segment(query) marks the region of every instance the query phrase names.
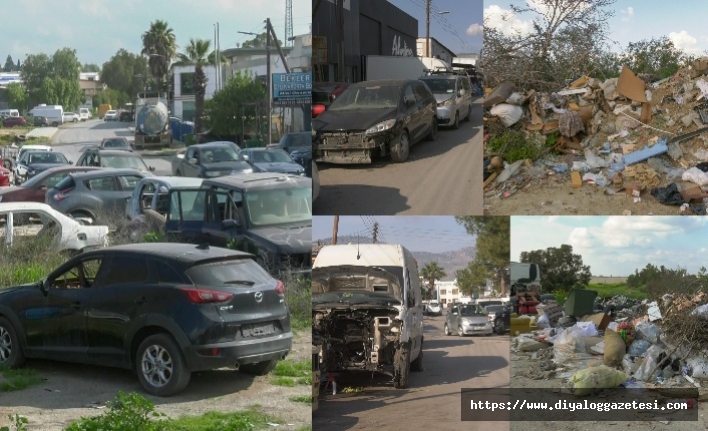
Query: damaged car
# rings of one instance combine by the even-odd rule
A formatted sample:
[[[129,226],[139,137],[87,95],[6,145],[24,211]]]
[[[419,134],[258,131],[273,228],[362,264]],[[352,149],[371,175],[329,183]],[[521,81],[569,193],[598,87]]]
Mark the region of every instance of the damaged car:
[[[423,320],[420,283],[415,261],[410,253],[400,245],[369,244],[360,246],[354,245],[338,245],[322,247],[313,266],[312,279],[313,342],[322,347],[321,355],[322,373],[328,373],[351,370],[378,372],[391,376],[394,388],[406,388],[409,384],[409,372],[423,371]]]
[[[393,162],[400,163],[408,159],[411,146],[426,138],[431,141],[436,139],[438,123],[435,97],[427,86],[420,80],[395,79],[389,80],[366,81],[352,85],[331,103],[328,109],[313,119],[313,127],[316,132],[313,144],[316,161],[338,164],[371,164],[373,155],[390,156]]]

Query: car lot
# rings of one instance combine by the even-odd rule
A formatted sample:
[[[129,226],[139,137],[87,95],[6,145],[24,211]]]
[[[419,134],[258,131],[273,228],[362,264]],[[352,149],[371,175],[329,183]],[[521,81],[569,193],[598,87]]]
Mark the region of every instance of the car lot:
[[[336,375],[337,395],[325,393],[323,381],[318,411],[313,413],[313,429],[428,429],[453,430],[487,430],[508,428],[509,424],[501,422],[460,422],[460,388],[509,387],[509,336],[444,336],[443,329],[445,315],[436,317],[426,317],[424,321],[424,371],[410,374],[408,389],[394,389],[388,377],[368,372],[354,372]]]
[[[436,141],[430,142],[423,141],[411,148],[408,161],[401,163],[393,163],[390,158],[375,158],[372,164],[358,165],[339,165],[318,163],[320,186],[319,196],[314,206],[314,215],[396,215],[400,214],[419,215],[483,215],[482,173],[483,145],[481,110],[481,99],[476,99],[473,104],[473,110],[470,122],[463,122],[458,130],[439,129]]]

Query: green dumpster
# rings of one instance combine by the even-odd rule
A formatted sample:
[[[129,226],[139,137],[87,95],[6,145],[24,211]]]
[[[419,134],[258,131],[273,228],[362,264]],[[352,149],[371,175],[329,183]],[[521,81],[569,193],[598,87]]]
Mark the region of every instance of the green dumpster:
[[[594,308],[595,300],[598,294],[597,291],[582,289],[572,289],[569,294],[564,304],[565,315],[570,316],[579,317],[589,315],[594,313]]]

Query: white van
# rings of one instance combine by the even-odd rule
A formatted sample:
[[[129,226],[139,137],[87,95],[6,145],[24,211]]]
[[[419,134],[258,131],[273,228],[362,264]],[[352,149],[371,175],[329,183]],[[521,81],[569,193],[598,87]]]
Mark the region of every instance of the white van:
[[[89,109],[87,108],[79,108],[79,112],[78,113],[80,117],[81,121],[86,121],[90,119],[91,119],[91,113]]]
[[[4,110],[0,110],[0,118],[15,117],[19,117],[20,115],[19,111],[16,109],[2,109]]]
[[[392,376],[395,388],[407,388],[409,371],[422,371],[423,349],[423,308],[419,275],[416,262],[411,253],[401,245],[378,244],[338,245],[326,246],[320,249],[313,265],[312,277],[313,339],[322,341],[322,362],[326,368],[325,372],[334,372],[344,370],[362,370],[383,372]]]
[[[39,106],[41,107],[36,107],[29,111],[29,114],[33,116],[42,116],[47,118],[47,122],[53,127],[57,127],[61,124],[63,124],[63,116],[64,112],[62,107],[60,105],[58,108],[53,106],[49,107],[43,107]]]

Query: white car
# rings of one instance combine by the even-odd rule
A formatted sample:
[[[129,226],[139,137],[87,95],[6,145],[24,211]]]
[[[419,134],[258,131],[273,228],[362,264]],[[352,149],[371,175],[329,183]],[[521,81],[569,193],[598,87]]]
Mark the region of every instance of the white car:
[[[431,302],[427,304],[426,308],[427,314],[432,315],[442,315],[442,307],[440,303],[436,301],[431,301]]]
[[[80,108],[79,110],[79,114],[81,121],[86,121],[92,118],[92,115],[89,109],[87,108]]]
[[[4,238],[4,244],[8,247],[20,237],[47,235],[52,235],[51,243],[58,247],[59,251],[78,252],[92,249],[105,247],[109,245],[109,226],[91,225],[83,225],[71,218],[55,210],[47,204],[34,202],[11,202],[9,203],[0,203],[0,238]]]
[[[63,122],[65,123],[69,122],[73,122],[75,123],[80,121],[81,119],[79,115],[79,114],[72,112],[64,112],[63,115]]]
[[[109,110],[105,113],[104,117],[104,121],[117,121],[118,119],[117,111],[115,110]]]

